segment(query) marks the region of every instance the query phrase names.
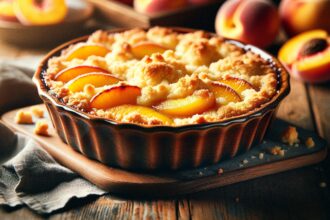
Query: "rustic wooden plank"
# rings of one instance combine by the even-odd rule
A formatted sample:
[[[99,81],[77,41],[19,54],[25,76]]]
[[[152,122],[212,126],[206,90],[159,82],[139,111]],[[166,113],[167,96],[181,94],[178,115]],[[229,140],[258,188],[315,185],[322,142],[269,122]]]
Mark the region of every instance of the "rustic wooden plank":
[[[309,85],[308,87],[310,94],[310,100],[312,107],[314,115],[317,130],[322,137],[324,137],[330,144],[330,89],[330,83],[326,83],[328,84],[318,85]]]
[[[284,120],[289,121],[294,124],[307,129],[314,130],[313,118],[311,112],[308,101],[307,91],[304,84],[291,78],[290,82],[291,86],[291,90],[289,95],[283,100],[277,113],[277,117],[278,117]]]

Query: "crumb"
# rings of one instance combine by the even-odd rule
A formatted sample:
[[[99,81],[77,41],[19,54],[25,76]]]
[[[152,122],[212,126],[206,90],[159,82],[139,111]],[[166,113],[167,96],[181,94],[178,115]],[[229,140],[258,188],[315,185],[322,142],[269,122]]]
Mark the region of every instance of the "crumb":
[[[217,172],[218,175],[220,175],[224,173],[224,170],[221,168],[219,168]]]
[[[35,134],[43,136],[49,136],[48,129],[48,123],[46,121],[42,120],[40,122],[39,120],[36,124],[34,131]]]
[[[270,147],[269,152],[270,154],[275,155],[283,156],[285,155],[285,151],[279,146],[275,146],[271,148]]]
[[[296,127],[292,126],[288,126],[283,132],[281,138],[283,143],[289,144],[291,146],[294,144],[299,142],[298,137],[298,133],[296,129]]]
[[[240,163],[239,166],[240,168],[244,166],[244,165]]]
[[[296,143],[295,142],[294,147],[299,147],[299,145],[300,144]]]
[[[44,116],[44,110],[39,106],[34,106],[30,108],[31,113],[35,116],[39,118],[43,118]]]
[[[252,159],[256,159],[256,156],[252,155],[251,158]]]
[[[200,170],[198,174],[201,176],[203,175],[203,172],[201,171]]]
[[[15,122],[18,124],[33,124],[33,121],[31,112],[22,110],[19,110],[16,114],[15,118]]]
[[[235,200],[236,204],[237,203],[240,201],[239,197],[236,197]]]
[[[305,142],[305,144],[307,148],[311,148],[315,147],[315,143],[313,139],[311,138],[313,137],[308,137]]]
[[[245,158],[242,162],[244,163],[242,164],[247,164],[249,161],[246,159]]]
[[[260,160],[264,159],[264,153],[259,153],[259,158]]]
[[[322,188],[328,187],[327,186],[326,182],[321,182],[320,185],[321,189]]]

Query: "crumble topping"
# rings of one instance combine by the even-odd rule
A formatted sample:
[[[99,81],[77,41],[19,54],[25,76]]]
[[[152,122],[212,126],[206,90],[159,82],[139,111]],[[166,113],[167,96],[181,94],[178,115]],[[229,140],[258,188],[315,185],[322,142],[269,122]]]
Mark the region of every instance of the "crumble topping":
[[[15,118],[15,122],[18,124],[33,124],[34,122],[33,123],[32,113],[28,111],[20,110],[16,113]]]
[[[49,136],[48,129],[48,123],[44,120],[39,120],[41,121],[37,121],[37,122],[34,129],[34,133],[38,135],[45,136]]]
[[[296,127],[292,126],[289,126],[283,131],[282,136],[281,138],[283,143],[290,144],[288,145],[292,146],[297,143],[299,143],[298,135],[298,131],[297,133]]]
[[[246,81],[250,86],[237,93],[240,101],[228,101],[230,97],[216,97],[214,105],[209,109],[187,116],[178,116],[168,115],[173,121],[174,126],[220,121],[235,116],[246,113],[260,107],[272,98],[277,93],[277,77],[275,72],[267,62],[258,55],[227,42],[220,38],[201,31],[189,33],[179,33],[169,28],[155,27],[146,31],[139,29],[134,29],[118,33],[108,33],[104,31],[98,31],[91,35],[86,42],[73,45],[62,51],[62,55],[49,59],[48,68],[45,74],[45,82],[50,88],[49,93],[58,98],[67,105],[90,114],[122,122],[150,125],[163,125],[165,122],[156,117],[147,117],[134,111],[126,115],[119,117],[107,109],[90,108],[91,99],[100,92],[119,85],[132,85],[137,86],[141,89],[141,93],[136,100],[136,105],[152,108],[157,111],[154,107],[164,101],[175,99],[181,99],[198,94],[206,97],[213,93],[210,88],[211,84],[220,80],[235,91],[241,89],[240,80]],[[83,87],[83,91],[73,92],[68,89],[68,83],[55,80],[56,74],[65,69],[83,65],[87,65],[101,68],[123,81],[112,85],[96,86],[91,82]],[[75,50],[80,44],[102,45],[110,51],[104,56],[92,55],[85,59],[76,58],[71,60],[66,60],[66,55]],[[140,42],[151,42],[167,49],[163,52],[158,52],[138,58],[134,54],[133,47]],[[236,87],[232,85],[226,84],[227,80],[234,77],[238,79]]]

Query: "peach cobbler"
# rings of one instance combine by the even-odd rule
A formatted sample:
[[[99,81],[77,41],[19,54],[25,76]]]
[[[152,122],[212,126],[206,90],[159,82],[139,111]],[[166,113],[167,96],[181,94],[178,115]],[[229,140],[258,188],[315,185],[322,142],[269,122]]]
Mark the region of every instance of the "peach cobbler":
[[[147,125],[170,125],[175,126],[220,121],[244,114],[261,107],[277,93],[277,75],[271,64],[253,52],[244,50],[233,43],[216,36],[200,31],[188,33],[179,33],[169,28],[155,27],[148,30],[134,29],[118,33],[108,33],[104,31],[98,31],[91,35],[87,41],[74,44],[62,51],[60,55],[49,59],[47,70],[43,74],[44,80],[48,88],[48,92],[66,105],[95,116],[112,120],[121,123],[131,123]]]

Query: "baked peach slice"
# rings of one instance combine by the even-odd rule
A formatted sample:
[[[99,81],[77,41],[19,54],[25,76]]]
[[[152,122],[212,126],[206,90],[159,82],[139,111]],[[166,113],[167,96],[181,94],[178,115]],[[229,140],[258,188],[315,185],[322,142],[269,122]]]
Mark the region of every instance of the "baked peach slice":
[[[13,0],[2,0],[4,1],[0,1],[0,19],[2,20],[9,21],[13,21],[17,22],[18,21],[16,16],[14,10]]]
[[[168,48],[165,47],[156,43],[147,41],[145,41],[136,44],[132,46],[132,52],[135,57],[139,59],[142,59],[143,57],[148,55],[149,56],[155,53],[162,53],[168,49]]]
[[[95,66],[81,65],[79,66],[78,66],[71,67],[64,69],[55,75],[54,80],[59,81],[61,81],[65,83],[83,74],[94,72],[110,73],[108,71],[102,68]]]
[[[305,32],[294,37],[287,41],[282,47],[279,52],[279,59],[288,70],[293,77],[309,82],[322,82],[330,80],[330,38],[326,32],[322,30],[314,30],[312,31]]]
[[[213,94],[206,90],[201,90],[197,92],[196,92],[192,95],[184,98],[178,99],[170,99],[163,102],[156,106],[155,105],[155,109],[156,109],[162,113],[165,114],[177,117],[184,117],[202,113],[208,110],[214,106],[215,104],[215,98]]]
[[[242,101],[241,97],[240,96],[235,90],[228,86],[222,83],[218,82],[212,82],[209,86],[211,91],[214,93],[216,99],[219,100],[220,103],[225,105],[229,103],[230,102],[237,102]]]
[[[55,24],[59,23],[64,20],[68,12],[68,8],[65,0],[16,0],[13,1],[14,5],[14,10],[16,15],[20,22],[26,25],[46,25]]]
[[[130,85],[118,85],[120,86],[115,86],[108,89],[102,91],[98,93],[92,98],[90,102],[90,106],[91,108],[102,109],[108,109],[112,107],[127,104],[136,104],[137,100],[137,97],[141,95],[141,90],[139,87]]]
[[[95,45],[87,44],[79,44],[74,48],[67,54],[66,59],[68,61],[70,61],[74,59],[87,59],[88,57],[93,55],[102,57],[107,56],[105,55],[111,51],[102,45],[101,45],[93,44]]]
[[[217,81],[219,81],[219,82],[227,85],[237,92],[241,97],[242,93],[242,92],[248,89],[252,89],[256,90],[256,89],[252,84],[247,81],[246,80],[235,77],[225,77],[227,78],[223,78]]]
[[[84,90],[85,85],[90,84],[96,87],[101,87],[107,85],[112,85],[117,83],[121,80],[109,74],[99,72],[95,72],[93,73],[87,73],[79,76],[73,79],[66,83],[66,87],[72,92],[79,92]]]
[[[156,111],[151,108],[142,106],[134,105],[121,105],[108,109],[108,111],[115,115],[116,119],[120,122],[126,115],[135,113],[143,118],[147,119],[148,121],[151,120],[155,121],[160,122],[165,125],[169,125],[173,124],[173,120],[169,117]]]

